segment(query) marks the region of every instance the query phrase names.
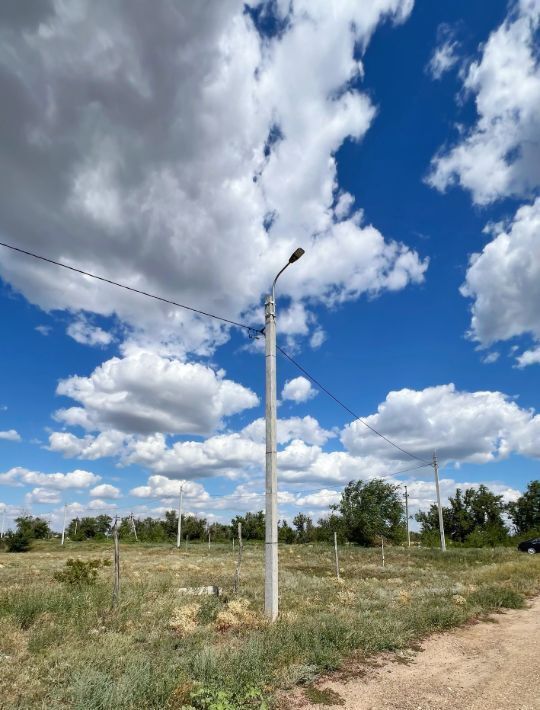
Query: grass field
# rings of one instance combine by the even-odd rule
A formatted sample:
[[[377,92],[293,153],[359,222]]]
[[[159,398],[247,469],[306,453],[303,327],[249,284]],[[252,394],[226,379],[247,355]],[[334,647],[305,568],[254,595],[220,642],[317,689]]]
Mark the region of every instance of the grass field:
[[[514,549],[451,549],[443,556],[438,550],[386,548],[386,565],[383,569],[379,549],[341,548],[342,581],[334,577],[333,549],[324,545],[284,546],[280,547],[280,621],[269,627],[262,618],[263,590],[263,546],[245,546],[239,593],[235,596],[232,590],[235,562],[231,546],[195,544],[179,552],[173,546],[122,544],[121,598],[117,609],[111,609],[113,567],[100,568],[97,582],[91,586],[70,585],[52,578],[69,557],[112,560],[111,543],[67,543],[63,549],[56,540],[36,544],[29,554],[0,554],[0,708],[140,709],[153,708],[206,708],[217,710],[272,707],[272,692],[299,683],[309,684],[320,671],[336,668],[349,656],[362,657],[383,650],[401,650],[431,631],[445,629],[498,608],[522,606],[525,597],[540,592],[540,556],[519,555]],[[224,589],[222,598],[180,595],[178,588],[214,584]]]

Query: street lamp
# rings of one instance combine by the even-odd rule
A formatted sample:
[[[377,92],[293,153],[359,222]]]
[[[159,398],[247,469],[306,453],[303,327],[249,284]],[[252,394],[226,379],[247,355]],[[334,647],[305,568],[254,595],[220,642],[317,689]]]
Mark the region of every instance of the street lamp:
[[[278,273],[273,281],[271,293],[265,298],[265,389],[266,395],[265,408],[266,430],[266,474],[265,497],[266,505],[265,522],[265,614],[273,622],[278,616],[278,529],[277,506],[277,477],[276,414],[276,321],[275,288],[278,278],[289,265],[297,261],[304,253],[303,248],[298,248],[291,255],[288,262]]]

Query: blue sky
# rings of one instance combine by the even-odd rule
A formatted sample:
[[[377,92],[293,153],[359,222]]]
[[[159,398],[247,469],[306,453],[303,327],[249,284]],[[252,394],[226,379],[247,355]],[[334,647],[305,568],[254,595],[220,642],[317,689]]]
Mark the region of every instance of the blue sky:
[[[2,42],[11,49],[0,60],[1,94],[10,97],[0,132],[0,159],[4,186],[0,208],[0,241],[253,326],[262,326],[264,293],[292,250],[301,245],[307,253],[278,283],[278,342],[351,409],[411,453],[425,459],[436,449],[443,465],[443,493],[450,496],[458,485],[486,482],[509,500],[540,474],[538,376],[540,361],[540,71],[537,60],[540,2],[381,0],[378,10],[352,1],[333,8],[323,1],[244,4],[229,0],[200,6],[164,4],[150,14],[144,5],[33,3],[2,8]],[[64,503],[73,515],[115,511],[159,515],[173,504],[180,482],[185,480],[186,506],[194,513],[225,521],[237,512],[262,508],[264,448],[262,423],[264,375],[263,340],[249,340],[244,332],[120,290],[0,247],[0,294],[4,332],[0,386],[0,503],[8,523],[22,510],[48,515],[58,527]],[[281,515],[290,518],[300,509],[320,518],[350,479],[389,476],[409,486],[413,512],[435,499],[431,467],[390,476],[416,463],[365,429],[282,358],[278,362]]]

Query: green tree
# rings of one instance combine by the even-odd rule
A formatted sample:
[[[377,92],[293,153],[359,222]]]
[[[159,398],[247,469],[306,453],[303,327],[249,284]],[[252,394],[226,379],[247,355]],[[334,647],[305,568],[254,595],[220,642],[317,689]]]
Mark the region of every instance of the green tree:
[[[244,516],[237,515],[232,521],[231,524],[233,532],[236,535],[238,523],[242,523],[242,536],[244,540],[265,540],[265,515],[263,511],[260,511],[256,513],[247,512]]]
[[[15,519],[15,522],[17,526],[17,532],[31,539],[47,539],[51,533],[50,527],[47,521],[39,517],[27,516],[22,516]]]
[[[87,539],[102,539],[108,536],[111,530],[112,518],[106,515],[100,515],[96,517],[84,517],[77,521],[77,533],[75,536],[75,527],[76,523],[73,519],[68,528],[68,534],[71,539],[76,539],[80,540]]]
[[[303,513],[298,513],[293,520],[293,525],[296,530],[296,536],[297,542],[301,543],[312,542],[315,538],[315,529],[311,518]]]
[[[348,540],[365,546],[376,544],[381,535],[388,540],[395,543],[401,542],[405,535],[404,507],[398,485],[385,482],[381,479],[374,479],[368,482],[360,481],[352,481],[347,485],[342,493],[341,501],[331,508],[339,513],[342,519],[343,530]]]
[[[296,539],[296,535],[294,529],[288,524],[286,520],[278,521],[278,541],[285,544],[290,544],[294,543]]]
[[[20,530],[15,532],[9,531],[5,536],[3,542],[5,542],[8,552],[21,553],[29,551],[31,547],[31,538],[26,534]]]
[[[480,485],[476,488],[470,488],[463,491],[458,488],[454,496],[449,498],[449,506],[443,507],[443,520],[446,537],[457,543],[465,543],[471,546],[496,545],[504,542],[508,532],[503,519],[505,508],[502,497],[495,494],[484,485]],[[420,512],[415,516],[421,527],[424,542],[435,542],[439,533],[438,507],[433,504],[427,512]]]
[[[329,542],[333,543],[334,539],[334,533],[336,531],[339,543],[343,543],[347,538],[343,519],[335,513],[332,513],[326,517],[319,519],[317,525],[314,529],[314,539],[321,542]]]
[[[507,511],[511,519],[517,534],[521,535],[531,532],[540,532],[540,480],[534,480],[529,483],[525,492],[515,502],[511,502],[507,507]]]

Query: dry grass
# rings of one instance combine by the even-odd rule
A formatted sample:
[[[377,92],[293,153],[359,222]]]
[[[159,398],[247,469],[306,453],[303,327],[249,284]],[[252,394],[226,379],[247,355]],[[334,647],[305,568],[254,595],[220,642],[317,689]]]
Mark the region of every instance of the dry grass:
[[[281,547],[280,590],[281,621],[268,626],[263,619],[263,546],[245,546],[239,596],[232,595],[235,560],[229,545],[191,545],[187,551],[163,545],[122,545],[122,596],[117,610],[111,610],[112,568],[100,569],[96,585],[74,587],[54,580],[53,575],[62,569],[68,557],[112,559],[111,544],[68,543],[64,549],[55,541],[39,544],[26,554],[0,554],[0,705],[3,709],[52,707],[91,710],[139,708],[263,708],[273,688],[312,681],[318,672],[339,667],[344,657],[358,650],[365,654],[406,647],[430,631],[448,628],[494,609],[519,606],[525,596],[540,592],[540,556],[520,555],[513,550],[450,550],[443,556],[438,550],[385,549],[386,567],[381,566],[380,551],[348,547],[341,550],[342,580],[338,583],[333,574],[333,549],[322,545]],[[179,595],[178,588],[215,585],[224,589],[222,598]]]

